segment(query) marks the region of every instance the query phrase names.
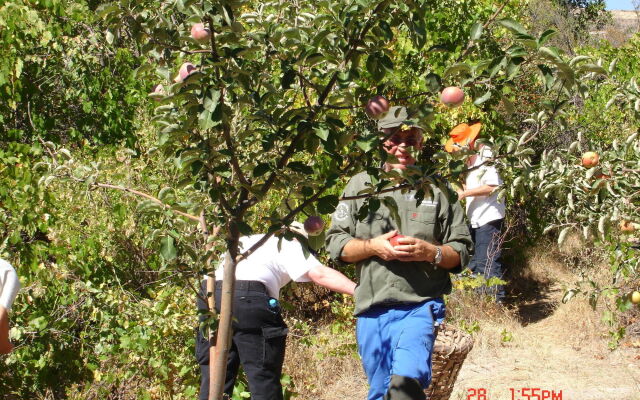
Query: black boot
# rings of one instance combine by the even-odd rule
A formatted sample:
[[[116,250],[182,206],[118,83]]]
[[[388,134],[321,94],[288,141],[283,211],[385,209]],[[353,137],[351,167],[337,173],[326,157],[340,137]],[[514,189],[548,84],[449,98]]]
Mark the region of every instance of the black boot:
[[[383,400],[426,400],[426,396],[425,393],[417,379],[396,375],[392,375],[389,387],[387,393],[384,395]]]

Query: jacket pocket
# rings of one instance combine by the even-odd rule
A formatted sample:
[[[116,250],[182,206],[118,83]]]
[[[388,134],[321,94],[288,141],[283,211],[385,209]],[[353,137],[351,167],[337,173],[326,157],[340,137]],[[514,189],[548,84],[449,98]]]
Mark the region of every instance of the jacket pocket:
[[[435,211],[407,211],[407,217],[408,225],[405,231],[407,235],[414,237],[433,243],[440,243],[437,239],[437,215]]]

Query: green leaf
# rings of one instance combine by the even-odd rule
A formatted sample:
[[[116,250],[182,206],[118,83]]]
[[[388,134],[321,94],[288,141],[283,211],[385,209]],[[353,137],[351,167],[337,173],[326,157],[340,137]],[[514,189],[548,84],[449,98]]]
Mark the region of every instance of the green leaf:
[[[309,175],[312,175],[314,171],[312,167],[311,167],[305,163],[297,161],[288,162],[287,167],[293,170],[294,171]]]
[[[550,90],[553,86],[555,82],[555,78],[553,74],[553,71],[548,66],[541,64],[538,67],[543,77],[545,85],[546,90]]]
[[[457,63],[449,67],[444,73],[444,77],[452,75],[456,73],[464,73],[468,74],[471,73],[471,67],[468,65],[464,63]]]
[[[540,47],[538,51],[539,51],[539,54],[546,58],[547,58],[554,62],[563,62],[561,57],[559,53],[556,48],[550,47]]]
[[[559,235],[558,240],[558,245],[561,246],[564,242],[565,241],[568,234],[572,227],[568,226],[563,229],[562,230]]]
[[[479,39],[481,36],[483,32],[483,24],[478,22],[474,24],[473,24],[471,28],[470,35],[470,40],[474,41]]]
[[[306,57],[305,62],[306,66],[312,66],[318,63],[324,59],[325,59],[324,55],[320,53],[313,53]]]
[[[497,23],[508,29],[514,33],[520,34],[523,35],[528,35],[528,33],[526,29],[520,24],[514,20],[509,18],[505,18],[497,21]]]
[[[166,260],[164,261],[169,261],[173,260],[176,256],[176,249],[174,243],[174,238],[170,236],[164,236],[161,240],[160,255]]]
[[[552,29],[548,29],[540,35],[540,37],[538,40],[538,44],[539,46],[543,46],[549,39],[557,34],[557,31],[556,31]]]
[[[325,214],[330,214],[334,212],[339,200],[337,195],[328,195],[318,199],[317,208],[320,213]]]
[[[291,69],[288,69],[283,75],[281,79],[281,85],[282,89],[287,90],[285,89],[290,89],[295,79],[296,75],[295,71]]]
[[[321,127],[315,127],[314,129],[315,135],[324,141],[326,141],[328,138],[330,133],[329,129],[328,129],[325,127],[319,126]]]
[[[198,119],[198,125],[201,130],[207,130],[215,126],[216,125],[213,120],[212,117],[212,112],[206,109],[199,114]]]
[[[219,101],[221,97],[221,92],[215,88],[211,88],[205,97],[204,102],[204,106],[205,110],[212,112],[215,110],[219,103]]]
[[[103,18],[109,14],[113,13],[119,10],[119,8],[116,4],[112,3],[105,3],[97,7],[95,12],[98,18]]]
[[[477,106],[481,105],[482,104],[491,98],[492,94],[492,92],[491,91],[487,91],[485,94],[478,98],[474,100],[474,104]]]
[[[253,234],[253,230],[250,225],[243,221],[237,221],[236,223],[238,230],[242,235],[247,236]]]
[[[325,241],[325,233],[324,231],[319,234],[314,236],[309,235],[308,240],[308,244],[310,248],[316,251],[320,250],[324,245]]]
[[[442,80],[439,75],[438,75],[434,73],[429,73],[425,78],[425,82],[429,90],[435,93],[439,91],[439,89],[442,85]]]
[[[375,146],[376,142],[377,142],[375,137],[373,137],[369,136],[369,137],[362,138],[357,140],[356,144],[362,151],[366,153],[372,150]]]
[[[105,34],[105,38],[108,44],[112,45],[114,41],[114,34],[109,30],[107,30]]]
[[[269,171],[270,167],[269,163],[261,163],[256,166],[253,170],[253,176],[255,177],[259,177],[263,175]]]
[[[506,52],[510,57],[514,58],[519,57],[523,57],[527,55],[527,51],[521,46],[517,45],[514,45],[509,48]]]
[[[380,56],[376,53],[369,55],[366,62],[366,66],[367,70],[371,75],[374,80],[379,81],[384,77],[387,71],[384,65],[382,65]]]
[[[390,196],[385,196],[382,200],[385,205],[390,211],[391,216],[395,221],[398,227],[398,230],[402,231],[402,224],[400,216],[398,210],[398,206],[394,198]]]
[[[578,70],[582,72],[593,72],[605,75],[607,75],[607,73],[606,69],[596,64],[588,63],[590,64],[584,64],[579,67]]]

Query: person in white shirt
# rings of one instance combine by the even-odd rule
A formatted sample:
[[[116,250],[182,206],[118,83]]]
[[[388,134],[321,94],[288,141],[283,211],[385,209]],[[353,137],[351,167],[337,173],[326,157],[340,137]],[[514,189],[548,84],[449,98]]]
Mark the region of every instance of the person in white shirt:
[[[0,259],[0,354],[8,354],[13,350],[13,346],[9,338],[9,318],[8,314],[14,301],[20,286],[20,284],[16,273],[14,269],[9,263],[4,260]]]
[[[475,252],[469,264],[471,271],[487,279],[494,277],[502,279],[504,271],[500,260],[502,239],[501,232],[505,217],[505,205],[498,197],[497,190],[503,183],[495,167],[487,162],[493,157],[490,147],[475,143],[481,128],[480,122],[469,125],[461,123],[452,130],[445,149],[451,152],[467,146],[476,152],[468,157],[466,161],[468,172],[462,189],[458,190],[459,200],[466,199],[466,210],[470,225],[470,231],[475,247]],[[503,285],[497,285],[489,287],[489,293],[494,297],[496,301],[502,303],[505,298],[505,290]]]
[[[290,241],[283,238],[279,246],[280,238],[272,237],[247,258],[237,264],[232,326],[233,330],[232,344],[229,354],[224,392],[231,397],[240,364],[246,373],[252,400],[279,400],[283,398],[280,380],[284,358],[288,329],[282,317],[278,301],[281,288],[291,282],[312,282],[338,292],[353,295],[356,284],[337,270],[323,266],[313,255],[307,254],[306,258],[301,245],[297,240]],[[198,330],[196,344],[196,355],[201,371],[201,386],[199,399],[204,400],[208,398],[209,386],[209,342]],[[216,271],[215,302],[218,313],[220,303],[224,261],[223,256]],[[248,249],[264,235],[252,235],[240,238],[242,249]],[[204,290],[198,298],[198,310],[207,310]],[[294,223],[296,232],[304,233],[300,224]]]

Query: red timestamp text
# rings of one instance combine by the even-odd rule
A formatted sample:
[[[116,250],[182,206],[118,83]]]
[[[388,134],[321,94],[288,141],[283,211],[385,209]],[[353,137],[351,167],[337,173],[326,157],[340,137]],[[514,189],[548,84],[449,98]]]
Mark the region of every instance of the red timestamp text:
[[[562,390],[552,390],[537,388],[524,388],[510,388],[511,396],[511,400],[562,400]]]
[[[509,388],[511,400],[563,400],[562,394],[562,390],[554,390],[530,387],[532,388],[523,387],[521,388]],[[467,391],[467,395],[466,400],[491,400],[487,388],[469,388]]]

